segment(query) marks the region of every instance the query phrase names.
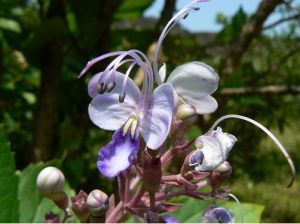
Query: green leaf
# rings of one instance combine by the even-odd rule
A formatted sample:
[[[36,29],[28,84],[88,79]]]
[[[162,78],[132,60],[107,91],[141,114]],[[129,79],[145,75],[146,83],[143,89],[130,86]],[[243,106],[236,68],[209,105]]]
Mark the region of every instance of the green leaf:
[[[209,204],[209,202],[185,197],[179,197],[173,200],[173,202],[184,204],[182,208],[176,211],[168,214],[176,217],[180,223],[199,223],[202,214]],[[260,221],[262,213],[264,209],[264,206],[256,204],[248,203],[241,203],[243,211],[243,222],[247,222],[256,223]],[[235,215],[235,221],[240,223],[240,210],[238,205],[236,202],[228,201],[218,201],[216,205],[232,210]]]
[[[44,218],[45,214],[51,211],[59,214],[62,220],[63,215],[63,211],[57,207],[53,201],[49,199],[44,197],[38,190],[36,186],[36,179],[39,172],[45,167],[50,165],[54,165],[57,161],[53,161],[46,163],[41,162],[36,164],[31,164],[24,169],[20,176],[19,193],[20,207],[19,212],[20,210],[20,218],[19,222],[25,222],[29,223],[36,222],[40,222],[38,223],[44,222]],[[70,188],[68,184],[65,184],[64,190],[69,197],[75,195],[75,191]],[[73,218],[71,222],[78,222],[77,218]]]
[[[243,222],[246,223],[259,223],[261,218],[262,213],[265,207],[262,205],[251,203],[241,203],[241,205],[243,212]],[[217,204],[220,206],[230,209],[234,212],[235,216],[235,220],[236,222],[240,222],[240,211],[239,207],[236,202],[228,201],[224,201]]]
[[[121,20],[124,19],[136,19],[142,16],[143,13],[145,9],[146,9],[154,2],[151,0],[142,0],[136,1],[128,0],[124,0],[123,2],[118,9],[115,15],[115,19]]]
[[[6,137],[5,137],[3,125],[0,125],[0,184],[0,222],[18,222],[18,205],[17,194],[18,178],[15,173],[15,165],[14,158],[10,150],[10,145],[7,141]]]
[[[45,166],[46,165],[40,162],[41,163],[35,164],[36,165],[31,164],[24,169],[20,176],[19,187],[19,195],[20,205],[19,209],[20,213],[20,222],[25,222],[29,223],[32,222],[39,204],[42,200],[42,196],[38,191],[36,187],[36,178],[38,174]]]

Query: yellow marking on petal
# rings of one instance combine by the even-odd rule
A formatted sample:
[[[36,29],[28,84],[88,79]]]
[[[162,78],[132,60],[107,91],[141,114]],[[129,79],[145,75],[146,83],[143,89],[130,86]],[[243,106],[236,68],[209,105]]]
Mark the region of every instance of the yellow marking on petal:
[[[129,118],[126,122],[123,129],[123,136],[127,133],[130,126],[132,122],[133,121],[135,121],[131,118]]]
[[[133,120],[131,124],[132,124],[131,127],[131,136],[133,140],[135,133],[137,126],[137,120]]]

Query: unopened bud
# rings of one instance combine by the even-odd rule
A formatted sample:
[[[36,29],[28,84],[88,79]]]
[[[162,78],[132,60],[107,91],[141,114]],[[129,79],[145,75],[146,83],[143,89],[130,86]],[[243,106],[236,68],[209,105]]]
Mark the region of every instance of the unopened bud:
[[[68,206],[68,197],[66,193],[62,191],[63,192],[58,192],[54,194],[52,194],[49,198],[53,200],[57,206],[63,210],[65,210]]]
[[[176,118],[181,120],[185,120],[192,117],[196,115],[196,111],[195,107],[189,104],[181,104],[183,105],[178,106],[176,113]]]
[[[95,217],[100,217],[104,216],[108,208],[108,196],[103,192],[99,190],[94,190],[88,195],[87,200],[87,205],[91,215]]]
[[[87,222],[89,214],[89,211],[87,205],[87,199],[88,195],[82,190],[80,190],[80,192],[75,196],[71,197],[72,206],[71,207],[74,213],[78,218],[80,221],[81,222]]]
[[[234,223],[235,216],[231,210],[214,205],[208,208],[203,215],[202,219],[206,219],[211,221],[212,220],[215,222],[216,219],[216,223]]]
[[[62,196],[60,194],[56,195],[57,193],[62,192],[64,186],[65,178],[63,174],[60,170],[55,167],[50,166],[43,169],[39,174],[37,178],[37,187],[40,191],[42,193],[47,197],[52,199],[54,197],[61,199],[58,197]]]
[[[44,223],[60,223],[59,215],[55,213],[51,212],[47,213],[46,212],[44,219]]]
[[[229,174],[231,174],[232,170],[232,168],[229,162],[227,161],[224,162],[219,166],[214,170],[222,175]]]

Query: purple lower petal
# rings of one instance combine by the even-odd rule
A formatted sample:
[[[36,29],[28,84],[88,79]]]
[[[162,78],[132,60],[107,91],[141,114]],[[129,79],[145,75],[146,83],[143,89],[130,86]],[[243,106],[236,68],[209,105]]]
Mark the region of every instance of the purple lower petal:
[[[123,136],[123,127],[119,128],[121,129],[116,130],[112,137],[112,141],[111,141],[106,145],[101,148],[99,152],[99,159],[97,162],[97,166],[99,170],[104,176],[109,177],[114,177],[131,166],[133,157],[137,154],[139,147],[138,135],[138,131],[136,130],[134,138],[131,138],[130,131]]]

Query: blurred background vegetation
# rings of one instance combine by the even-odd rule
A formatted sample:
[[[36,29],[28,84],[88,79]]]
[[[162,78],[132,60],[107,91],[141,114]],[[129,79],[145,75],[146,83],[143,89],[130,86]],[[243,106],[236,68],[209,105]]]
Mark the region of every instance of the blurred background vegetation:
[[[110,140],[111,133],[98,129],[88,119],[87,108],[90,100],[87,94],[86,86],[88,78],[78,80],[77,76],[88,60],[109,51],[136,48],[151,55],[151,48],[157,39],[162,28],[176,10],[176,0],[165,0],[163,9],[158,19],[143,17],[143,13],[154,2],[150,0],[85,0],[0,0],[0,120],[14,152],[17,169],[22,170],[31,163],[58,159],[70,185],[78,192],[81,188],[88,192],[97,187],[108,193],[116,191],[114,181],[101,177],[96,168],[97,153],[100,147]],[[219,103],[219,109],[213,114],[199,117],[198,126],[192,129],[189,134],[195,136],[206,131],[215,119],[223,114],[234,113],[248,116],[264,124],[275,133],[287,148],[297,167],[300,160],[300,155],[297,151],[299,146],[300,104],[300,5],[291,0],[262,0],[253,15],[248,15],[241,7],[232,18],[220,14],[216,15],[216,21],[224,27],[218,33],[190,33],[177,25],[164,42],[162,60],[167,62],[168,72],[172,71],[176,66],[192,60],[200,60],[210,65],[217,70],[220,76],[220,86],[215,94]],[[288,165],[273,143],[260,131],[253,126],[237,120],[223,122],[224,130],[237,136],[239,141],[234,148],[229,159],[233,167],[233,176],[228,184],[241,201],[258,203],[265,205],[262,222],[300,222],[299,185],[298,181],[291,189],[285,189],[290,177]],[[267,26],[265,22],[274,11],[282,17]],[[285,28],[279,32],[276,27],[285,23]],[[96,69],[103,68],[105,62]]]

